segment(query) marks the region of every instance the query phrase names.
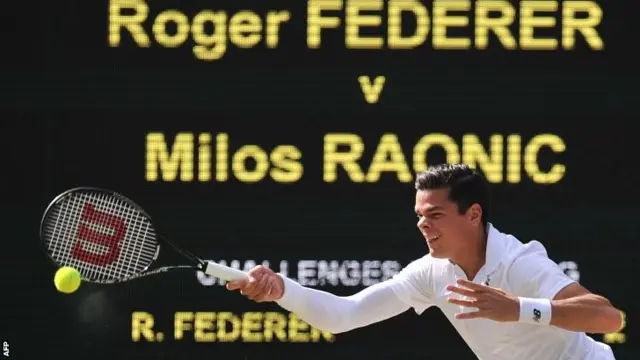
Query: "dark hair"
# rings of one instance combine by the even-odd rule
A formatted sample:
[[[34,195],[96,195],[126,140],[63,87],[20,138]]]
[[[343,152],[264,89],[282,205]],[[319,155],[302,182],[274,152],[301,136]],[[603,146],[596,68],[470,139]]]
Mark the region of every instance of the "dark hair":
[[[481,220],[486,229],[488,221],[489,209],[489,194],[487,182],[478,170],[470,168],[467,164],[442,164],[432,166],[417,175],[415,182],[415,186],[416,190],[425,190],[449,188],[448,198],[457,205],[459,213],[462,214],[466,212],[470,206],[476,203],[482,208],[482,215]]]

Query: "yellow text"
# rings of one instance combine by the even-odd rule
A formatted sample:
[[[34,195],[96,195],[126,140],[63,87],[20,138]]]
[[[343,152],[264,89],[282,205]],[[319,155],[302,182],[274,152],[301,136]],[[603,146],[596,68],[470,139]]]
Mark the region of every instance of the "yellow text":
[[[303,176],[303,167],[300,161],[303,153],[294,145],[279,145],[268,151],[257,145],[244,145],[232,152],[229,148],[230,139],[228,134],[222,133],[215,135],[215,144],[213,144],[213,135],[209,133],[203,133],[197,134],[184,132],[177,134],[173,140],[173,144],[169,145],[164,133],[148,133],[146,139],[146,167],[145,176],[146,180],[151,182],[160,180],[168,182],[179,180],[183,182],[189,182],[193,181],[206,182],[212,181],[225,182],[232,176],[240,182],[253,183],[269,178],[278,183],[289,183],[298,181]]]
[[[540,160],[542,149],[557,154],[566,152],[566,145],[562,138],[553,134],[540,134],[524,140],[520,134],[503,135],[499,134],[492,134],[488,140],[489,145],[485,147],[479,136],[472,134],[464,134],[459,142],[447,134],[435,133],[425,135],[414,144],[412,153],[405,155],[401,146],[401,142],[396,134],[390,133],[383,134],[379,140],[371,161],[362,160],[366,145],[359,135],[351,133],[331,133],[324,136],[324,181],[329,183],[337,181],[341,169],[350,181],[358,183],[374,183],[379,181],[384,173],[389,173],[400,182],[406,183],[413,181],[413,173],[426,170],[429,164],[427,160],[429,152],[436,149],[445,154],[440,162],[455,163],[464,163],[483,172],[490,183],[521,183],[523,174],[536,184],[553,184],[558,182],[565,176],[566,166],[558,161],[542,168]]]
[[[597,29],[603,19],[603,11],[596,1],[523,0],[516,3],[504,0],[432,0],[430,9],[422,0],[308,0],[307,43],[309,48],[321,48],[323,32],[343,28],[345,47],[355,49],[412,49],[422,46],[430,39],[433,49],[487,49],[490,42],[507,50],[573,50],[579,38],[590,50],[603,50],[604,42]],[[409,16],[413,18],[410,22],[417,24],[410,32],[403,28],[403,22]]]
[[[134,44],[140,47],[150,47],[153,43],[166,48],[176,48],[189,44],[192,48],[193,54],[198,60],[209,61],[221,59],[225,54],[231,44],[241,49],[247,49],[262,45],[268,48],[277,48],[280,42],[280,34],[283,24],[290,20],[291,14],[287,11],[269,11],[266,15],[262,16],[252,11],[244,10],[231,14],[225,11],[203,10],[191,17],[177,9],[169,9],[162,11],[153,19],[149,19],[149,3],[144,0],[109,0],[108,25],[108,44],[112,47],[120,47],[123,35],[129,37]]]
[[[332,334],[312,327],[292,313],[286,314],[278,312],[246,312],[238,315],[232,312],[193,312],[185,311],[174,313],[174,340],[181,340],[188,336],[192,338],[197,342],[236,342],[236,341],[257,343],[274,341],[298,343],[319,342],[333,342],[336,337]]]
[[[133,342],[138,342],[143,339],[148,342],[160,342],[164,340],[164,334],[161,332],[155,332],[154,330],[155,320],[153,315],[147,312],[141,311],[137,311],[132,313],[131,324],[131,338]]]

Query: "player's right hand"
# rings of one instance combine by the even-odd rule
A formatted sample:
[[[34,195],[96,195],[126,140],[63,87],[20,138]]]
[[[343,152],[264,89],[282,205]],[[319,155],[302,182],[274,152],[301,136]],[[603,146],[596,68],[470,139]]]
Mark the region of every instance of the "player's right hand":
[[[240,293],[251,300],[258,302],[266,302],[279,300],[284,295],[284,281],[280,276],[270,269],[261,265],[255,267],[248,272],[249,278],[245,280],[241,280],[229,281],[225,287],[229,290],[240,290]]]

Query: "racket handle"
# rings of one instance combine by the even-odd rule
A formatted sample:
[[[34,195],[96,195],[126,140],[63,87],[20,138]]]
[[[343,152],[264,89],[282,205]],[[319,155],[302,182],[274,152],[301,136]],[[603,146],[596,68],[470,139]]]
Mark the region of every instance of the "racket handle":
[[[210,275],[226,281],[235,280],[239,280],[248,279],[248,275],[246,272],[226,266],[222,265],[216,263],[211,261],[207,261],[204,271],[207,275]]]

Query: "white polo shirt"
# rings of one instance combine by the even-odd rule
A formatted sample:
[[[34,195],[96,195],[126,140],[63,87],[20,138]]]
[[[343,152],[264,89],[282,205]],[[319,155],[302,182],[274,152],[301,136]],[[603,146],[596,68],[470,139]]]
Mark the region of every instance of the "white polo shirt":
[[[476,311],[446,302],[449,296],[464,297],[446,290],[447,286],[453,284],[460,278],[468,280],[461,268],[445,259],[436,259],[426,255],[408,265],[390,281],[390,286],[402,301],[411,307],[419,314],[431,306],[436,306],[442,311],[479,359],[484,360],[610,360],[615,358],[609,345],[595,341],[584,333],[576,333],[552,326],[545,326],[512,322],[497,322],[485,319],[457,320],[455,314],[462,311]],[[512,235],[502,233],[489,223],[486,262],[472,281],[478,283],[488,282],[489,286],[500,288],[515,296],[552,299],[559,291],[574,281],[565,274],[559,266],[548,258],[546,250],[541,243],[534,241],[524,244]]]

